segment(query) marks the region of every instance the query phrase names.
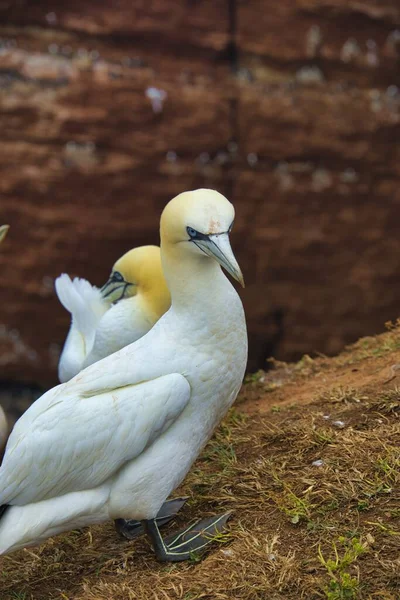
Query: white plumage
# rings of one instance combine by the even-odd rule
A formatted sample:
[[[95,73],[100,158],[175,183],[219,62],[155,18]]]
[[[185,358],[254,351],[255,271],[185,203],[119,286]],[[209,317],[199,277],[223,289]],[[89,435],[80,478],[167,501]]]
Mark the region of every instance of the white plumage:
[[[110,303],[103,299],[100,290],[84,279],[78,278],[71,279],[67,274],[63,274],[55,280],[56,292],[61,303],[71,314],[71,326],[64,347],[59,366],[59,378],[61,382],[68,381],[81,370],[86,358],[91,354],[94,345],[96,333],[102,317],[110,307]]]
[[[68,493],[71,489],[82,490],[96,487],[111,476],[125,463],[140,454],[147,445],[152,443],[179,414],[187,403],[190,393],[188,382],[179,374],[171,374],[136,385],[130,385],[110,392],[106,391],[87,397],[83,394],[76,398],[76,391],[71,395],[60,386],[40,398],[34,405],[34,410],[27,411],[19,420],[13,432],[13,445],[9,448],[12,459],[9,463],[12,468],[6,470],[0,480],[2,503],[25,504]],[[63,444],[62,450],[56,448],[60,444],[58,422],[66,422],[73,430],[73,444]],[[38,465],[45,467],[38,473]],[[34,434],[25,436],[30,429]]]
[[[229,245],[227,233],[233,220],[233,207],[223,196],[210,190],[198,190],[180,195],[167,205],[161,219],[162,260],[172,299],[172,307],[143,338],[114,354],[92,365],[68,382],[52,389],[33,404],[17,423],[9,439],[0,475],[0,504],[9,506],[0,521],[0,552],[4,553],[38,543],[50,536],[65,530],[117,518],[152,520],[165,500],[183,479],[215,428],[235,399],[241,385],[247,358],[247,338],[243,309],[240,299],[214,258],[242,282],[241,274]],[[202,233],[204,240],[187,234],[196,230]]]

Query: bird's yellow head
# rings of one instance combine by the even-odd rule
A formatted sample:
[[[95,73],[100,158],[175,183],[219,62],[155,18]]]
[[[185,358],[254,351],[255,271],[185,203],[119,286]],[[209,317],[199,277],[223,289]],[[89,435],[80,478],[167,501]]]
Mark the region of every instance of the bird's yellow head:
[[[0,226],[0,243],[4,240],[9,229],[9,225],[4,225]]]
[[[244,287],[243,275],[231,249],[229,237],[233,224],[235,214],[233,205],[221,194],[216,191],[208,189],[200,189],[193,191],[185,192],[179,195],[169,202],[162,213],[160,227],[161,244],[167,246],[171,249],[175,247],[183,247],[200,258],[216,260],[226,271]]]
[[[122,299],[138,295],[146,296],[147,301],[151,304],[156,312],[162,314],[169,308],[170,302],[170,294],[163,274],[160,253],[160,248],[156,246],[142,246],[129,251],[120,258],[114,265],[109,279],[102,289],[102,294],[105,299],[111,302],[117,302]]]

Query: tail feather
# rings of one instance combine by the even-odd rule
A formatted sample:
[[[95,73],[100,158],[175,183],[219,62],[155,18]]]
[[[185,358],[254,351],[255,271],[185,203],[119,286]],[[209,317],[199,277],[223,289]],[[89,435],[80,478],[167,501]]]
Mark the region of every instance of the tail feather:
[[[102,298],[100,290],[84,279],[76,278],[73,281],[67,274],[63,274],[55,280],[55,286],[57,295],[61,303],[72,315],[72,324],[83,336],[86,342],[89,346],[94,337],[97,326],[100,319],[108,309],[110,304]]]

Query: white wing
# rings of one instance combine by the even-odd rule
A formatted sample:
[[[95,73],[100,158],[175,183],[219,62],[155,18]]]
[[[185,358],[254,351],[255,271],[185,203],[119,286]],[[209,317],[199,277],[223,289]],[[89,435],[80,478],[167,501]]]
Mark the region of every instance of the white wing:
[[[190,387],[186,379],[177,372],[144,382],[85,397],[76,394],[78,386],[75,379],[69,383],[52,389],[33,404],[17,423],[9,439],[0,472],[0,504],[26,504],[72,492],[96,487],[113,475],[127,462],[137,456],[172,424],[185,407],[190,397]]]
[[[68,381],[81,370],[86,357],[92,350],[98,325],[101,318],[111,305],[102,298],[100,290],[83,279],[76,278],[72,281],[67,274],[63,274],[55,280],[56,292],[61,303],[71,314],[71,325],[59,363],[59,377],[62,382]]]

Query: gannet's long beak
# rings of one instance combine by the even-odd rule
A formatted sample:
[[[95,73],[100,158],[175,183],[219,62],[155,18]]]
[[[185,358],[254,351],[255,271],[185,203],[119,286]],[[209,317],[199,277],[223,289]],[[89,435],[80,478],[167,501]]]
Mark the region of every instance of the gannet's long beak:
[[[116,280],[112,274],[109,279],[104,286],[100,290],[103,298],[112,303],[115,303],[122,299],[127,295],[127,290],[134,285],[124,280]]]
[[[220,265],[236,280],[244,287],[245,287],[243,275],[231,248],[228,233],[221,233],[219,234],[211,234],[200,239],[194,239],[193,242],[206,254],[211,257],[215,258]]]

